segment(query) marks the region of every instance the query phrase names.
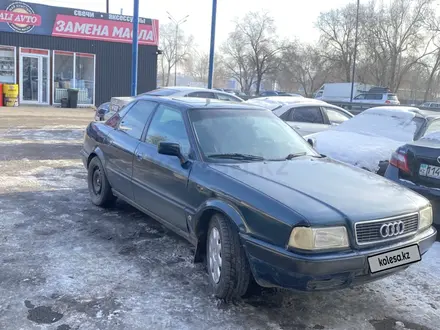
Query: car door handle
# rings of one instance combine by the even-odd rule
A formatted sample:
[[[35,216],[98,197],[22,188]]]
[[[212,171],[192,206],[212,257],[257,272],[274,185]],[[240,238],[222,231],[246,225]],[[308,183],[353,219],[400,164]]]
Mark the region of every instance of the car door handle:
[[[146,156],[142,153],[138,153],[140,154],[136,154],[137,159],[140,161],[144,159],[145,157]]]

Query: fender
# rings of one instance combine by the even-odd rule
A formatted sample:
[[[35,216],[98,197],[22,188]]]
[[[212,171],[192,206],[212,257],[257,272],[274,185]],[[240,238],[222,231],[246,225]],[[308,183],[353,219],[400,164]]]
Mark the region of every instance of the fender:
[[[88,160],[87,166],[88,166],[91,159],[91,156],[94,154],[99,158],[104,168],[104,171],[106,171],[106,167],[105,165],[106,159],[103,152],[100,148],[99,146],[96,146],[90,154]]]
[[[241,233],[247,233],[247,227],[242,214],[237,208],[227,201],[220,199],[208,199],[198,208],[192,217],[187,217],[191,219],[188,224],[190,229],[194,234],[196,238],[196,249],[194,258],[194,262],[203,262],[204,243],[204,239],[200,240],[202,231],[206,226],[209,219],[205,219],[203,215],[207,211],[215,211],[222,213],[230,219],[240,234]]]
[[[238,231],[243,233],[247,232],[247,227],[245,223],[244,218],[240,211],[237,208],[227,201],[221,199],[215,198],[217,199],[209,199],[202,204],[196,211],[192,218],[190,226],[197,235],[202,225],[201,220],[203,215],[205,211],[210,210],[215,210],[226,215],[228,217],[229,217],[236,226]]]

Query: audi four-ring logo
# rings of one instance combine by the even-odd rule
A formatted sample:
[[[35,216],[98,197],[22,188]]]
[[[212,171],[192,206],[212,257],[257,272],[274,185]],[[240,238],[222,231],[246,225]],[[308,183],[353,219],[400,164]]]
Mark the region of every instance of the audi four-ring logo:
[[[383,238],[391,237],[400,235],[404,233],[405,227],[404,223],[401,221],[394,221],[396,222],[392,222],[384,224],[380,227],[380,233]]]

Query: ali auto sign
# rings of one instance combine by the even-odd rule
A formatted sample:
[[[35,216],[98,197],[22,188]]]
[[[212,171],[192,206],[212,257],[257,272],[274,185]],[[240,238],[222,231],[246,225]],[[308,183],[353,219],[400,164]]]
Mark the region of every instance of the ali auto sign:
[[[11,28],[17,32],[25,33],[30,31],[35,26],[39,26],[41,23],[41,16],[34,13],[33,9],[28,5],[24,3],[20,2],[16,2],[11,4],[4,10],[0,10],[0,22],[4,22],[8,24]]]
[[[111,14],[59,7],[56,7],[32,3],[27,3],[20,1],[0,0],[0,31],[25,33],[41,35],[49,35],[58,37],[128,43],[132,43],[133,27],[132,23],[133,17],[129,16]],[[159,34],[158,29],[159,24],[157,20],[139,17],[138,30],[138,41],[140,45],[158,45]]]
[[[95,19],[84,17],[79,17],[63,15],[57,15],[55,23],[53,28],[52,35],[57,36],[73,38],[90,39],[108,41],[131,42],[133,34],[132,28],[132,24],[127,22],[103,20],[104,19]],[[156,44],[156,38],[157,34],[156,27],[153,20],[153,25],[143,25],[139,24],[138,31],[138,40],[139,44]]]

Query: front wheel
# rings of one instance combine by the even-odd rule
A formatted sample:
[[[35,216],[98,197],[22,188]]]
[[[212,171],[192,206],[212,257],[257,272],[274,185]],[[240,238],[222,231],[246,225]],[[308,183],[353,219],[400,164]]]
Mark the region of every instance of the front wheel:
[[[102,164],[98,157],[94,157],[90,162],[88,169],[88,187],[91,198],[93,204],[103,207],[108,207],[113,203],[116,198],[112,193],[110,184],[108,181]]]
[[[242,248],[237,230],[233,228],[231,222],[220,214],[216,214],[211,219],[208,231],[206,252],[207,254],[207,269],[209,277],[209,281],[216,297],[221,299],[228,300],[236,298],[241,298],[247,291],[251,277],[249,265],[244,249]]]

